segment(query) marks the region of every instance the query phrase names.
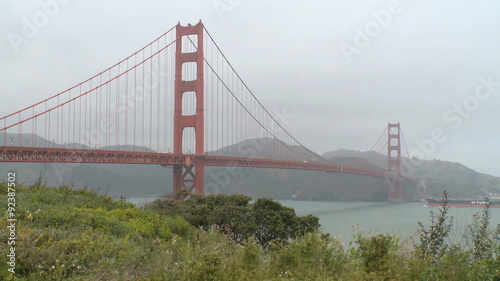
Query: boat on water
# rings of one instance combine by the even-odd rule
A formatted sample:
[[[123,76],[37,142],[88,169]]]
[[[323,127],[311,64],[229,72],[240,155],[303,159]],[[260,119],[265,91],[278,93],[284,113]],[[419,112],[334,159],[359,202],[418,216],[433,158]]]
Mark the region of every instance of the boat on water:
[[[454,200],[456,199],[448,199],[447,206],[454,207],[484,207],[488,205],[492,208],[500,208],[500,200],[494,200],[484,199],[480,200],[466,199]],[[431,207],[439,207],[443,205],[442,200],[440,199],[433,199],[429,198],[427,199],[426,200],[426,206]]]

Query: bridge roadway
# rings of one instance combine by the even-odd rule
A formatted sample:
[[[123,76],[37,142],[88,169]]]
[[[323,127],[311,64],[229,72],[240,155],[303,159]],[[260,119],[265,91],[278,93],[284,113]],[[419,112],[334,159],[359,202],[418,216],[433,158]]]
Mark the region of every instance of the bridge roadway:
[[[244,167],[267,168],[294,169],[333,172],[372,176],[382,178],[387,178],[398,179],[408,181],[414,181],[413,179],[389,174],[384,170],[375,171],[356,168],[344,165],[339,165],[326,163],[303,161],[292,161],[254,158],[211,156],[212,155],[177,154],[167,153],[105,150],[52,148],[9,146],[0,146],[0,162],[32,162],[55,163],[97,163],[120,164],[148,164],[171,165],[194,165],[199,159],[203,158],[206,166],[227,166]]]

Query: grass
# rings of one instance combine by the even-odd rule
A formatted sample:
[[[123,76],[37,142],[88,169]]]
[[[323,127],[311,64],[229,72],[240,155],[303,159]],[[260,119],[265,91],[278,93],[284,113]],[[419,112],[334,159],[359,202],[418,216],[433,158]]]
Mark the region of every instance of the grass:
[[[345,250],[339,241],[319,232],[308,233],[287,243],[271,243],[264,248],[252,237],[238,243],[216,226],[198,230],[180,216],[157,213],[151,209],[141,209],[132,204],[99,195],[95,191],[87,189],[75,190],[69,185],[52,188],[41,185],[21,187],[16,190],[17,239],[16,250],[16,275],[8,274],[6,255],[0,255],[0,280],[225,280],[500,280],[500,250],[498,233],[488,225],[489,216],[487,208],[464,233],[467,243],[455,246],[447,238],[447,226],[453,222],[446,209],[442,209],[438,215],[432,214],[429,227],[421,223],[420,240],[413,248],[403,247],[399,238],[389,234],[381,234],[374,236],[356,235],[351,247]],[[0,202],[7,202],[6,184],[0,184]],[[2,248],[7,250],[7,231],[1,231],[0,238]],[[0,221],[0,229],[7,229],[7,218],[5,213]]]

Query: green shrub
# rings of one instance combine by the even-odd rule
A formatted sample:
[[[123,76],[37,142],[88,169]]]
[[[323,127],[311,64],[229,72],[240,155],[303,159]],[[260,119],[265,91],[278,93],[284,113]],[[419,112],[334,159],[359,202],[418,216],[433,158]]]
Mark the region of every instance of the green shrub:
[[[301,217],[297,216],[292,208],[287,207],[271,199],[261,198],[250,204],[251,197],[243,195],[213,195],[201,196],[197,195],[188,200],[180,202],[169,199],[162,198],[145,205],[145,209],[168,215],[180,215],[194,226],[206,230],[216,226],[236,241],[240,243],[252,237],[261,245],[266,246],[273,241],[283,243],[319,229],[320,226],[318,218],[312,215]]]
[[[104,279],[110,281],[122,275],[122,280],[145,278],[155,272],[149,264],[159,266],[160,260],[154,260],[159,257],[165,257],[165,245],[173,239],[181,240],[185,237],[192,236],[196,230],[187,222],[179,216],[172,217],[144,211],[129,203],[115,201],[109,197],[97,195],[97,193],[88,189],[74,190],[67,186],[57,188],[39,187],[18,187],[16,197],[18,203],[15,214],[18,216],[16,250],[16,276],[28,280],[61,280],[82,278],[88,280]],[[0,258],[0,280],[7,278],[6,258],[3,254]],[[1,230],[0,236],[2,247],[6,247],[7,233]],[[4,214],[0,223],[2,229],[6,228],[6,214]],[[6,202],[6,195],[0,195],[1,202]]]
[[[437,264],[439,261],[449,249],[449,236],[453,223],[453,217],[448,216],[449,207],[447,204],[448,200],[446,191],[443,191],[442,205],[439,209],[439,214],[435,215],[433,211],[430,211],[430,218],[431,220],[429,228],[425,228],[422,222],[418,223],[420,227],[419,233],[420,233],[419,241],[414,247],[423,258],[430,258],[433,263]]]
[[[342,244],[338,241],[326,235],[316,232],[312,233],[308,233],[284,246],[277,245],[277,249],[271,252],[270,266],[273,277],[279,278],[283,277],[300,280],[337,280],[344,272],[347,258],[344,252]]]

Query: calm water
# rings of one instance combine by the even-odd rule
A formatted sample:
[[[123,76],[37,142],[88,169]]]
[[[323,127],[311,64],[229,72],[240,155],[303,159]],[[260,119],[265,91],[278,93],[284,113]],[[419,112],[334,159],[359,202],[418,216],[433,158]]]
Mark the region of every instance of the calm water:
[[[419,227],[417,222],[422,221],[426,227],[430,224],[429,213],[431,210],[438,214],[439,208],[433,207],[425,207],[423,203],[400,203],[378,202],[365,202],[309,201],[278,200],[281,204],[294,208],[298,215],[312,214],[318,216],[324,232],[328,232],[333,236],[338,238],[345,243],[351,241],[353,234],[358,228],[366,233],[376,234],[379,233],[395,233],[404,239],[417,234]],[[458,234],[463,232],[466,226],[472,222],[473,214],[479,213],[483,210],[480,208],[455,208],[451,207],[449,213],[453,217],[455,237],[460,238]],[[490,222],[493,227],[500,223],[500,208],[491,209],[491,218]]]
[[[323,231],[328,233],[346,243],[350,241],[357,228],[367,233],[375,234],[380,233],[395,233],[404,239],[417,234],[419,220],[426,226],[430,224],[429,211],[433,210],[437,214],[440,208],[432,207],[425,207],[423,203],[400,203],[378,202],[349,202],[327,201],[306,201],[276,200],[282,204],[294,208],[296,212],[299,216],[310,214],[314,215],[318,217],[322,226]],[[455,237],[460,238],[459,233],[463,232],[465,226],[471,223],[473,214],[481,213],[482,208],[457,208],[451,207],[449,214],[454,217],[454,221]],[[500,223],[500,208],[491,208],[491,227],[493,227]],[[130,198],[130,202],[138,204],[153,200],[148,198]]]

